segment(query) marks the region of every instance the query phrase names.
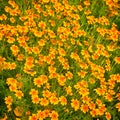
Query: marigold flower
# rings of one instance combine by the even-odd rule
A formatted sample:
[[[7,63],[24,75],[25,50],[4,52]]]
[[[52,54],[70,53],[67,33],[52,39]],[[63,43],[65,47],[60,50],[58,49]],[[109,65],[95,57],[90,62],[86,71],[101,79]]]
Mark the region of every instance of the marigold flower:
[[[42,120],[45,119],[46,116],[45,115],[44,111],[39,110],[38,112],[37,110],[37,118]]]
[[[80,108],[83,113],[85,113],[89,111],[89,109],[88,105],[84,104],[82,104]]]
[[[46,106],[50,103],[49,102],[46,98],[41,98],[40,101],[40,105],[45,106]]]
[[[116,104],[116,107],[120,113],[120,102]]]
[[[38,120],[37,115],[36,114],[32,114],[32,116],[29,116],[29,120]]]
[[[66,77],[63,75],[59,75],[58,77],[58,81],[59,85],[64,86],[66,81]]]
[[[94,102],[90,102],[88,105],[90,110],[91,109],[92,110],[96,108],[96,106]]]
[[[32,89],[31,89],[29,93],[31,96],[35,96],[38,95],[38,90]]]
[[[16,85],[17,84],[17,80],[13,78],[7,78],[6,83],[9,85]]]
[[[65,56],[66,54],[65,50],[63,48],[59,48],[58,51],[60,55],[61,56]]]
[[[45,97],[50,98],[51,96],[51,92],[48,90],[46,90],[41,93],[43,93],[43,97]]]
[[[12,104],[13,100],[11,96],[7,96],[6,98],[5,96],[5,104],[10,105]]]
[[[23,61],[24,57],[24,55],[22,54],[18,54],[17,59],[19,61]]]
[[[59,103],[59,101],[57,97],[53,96],[51,96],[50,99],[50,103],[55,105]]]
[[[52,111],[52,113],[50,113],[51,120],[58,120],[58,113],[56,111]]]
[[[16,92],[15,90],[15,96],[19,98],[17,99],[21,99],[24,95],[22,91],[21,90],[17,90]]]
[[[48,117],[50,113],[50,110],[48,109],[46,109],[43,111],[45,115],[45,117]]]
[[[74,108],[75,112],[76,111],[80,108],[80,104],[78,100],[76,99],[72,99],[71,102],[71,107]]]
[[[63,106],[67,104],[67,99],[63,96],[62,95],[59,99],[60,102]]]
[[[114,59],[117,64],[120,64],[120,57],[115,57]]]
[[[7,40],[8,44],[9,42],[10,44],[15,42],[15,38],[11,37],[10,36]]]
[[[105,115],[107,120],[110,120],[111,118],[111,114],[108,112],[106,112]]]
[[[98,109],[92,109],[94,110],[90,111],[90,114],[93,116],[91,117],[96,117],[94,116],[98,115]]]
[[[34,104],[38,104],[40,100],[40,99],[38,95],[34,95],[33,97],[32,95],[32,101]]]
[[[34,78],[33,82],[34,80],[34,85],[38,86],[36,87],[41,87],[41,84],[42,86],[44,82],[39,76],[38,78]]]
[[[45,44],[45,40],[41,39],[43,40],[39,40],[38,42],[39,46],[43,47]]]
[[[10,70],[14,70],[16,68],[16,64],[15,63],[11,63],[9,66],[9,67]]]
[[[70,86],[66,87],[65,88],[65,89],[68,95],[73,95],[72,91],[72,87]]]
[[[9,86],[10,91],[16,92],[17,88],[17,85],[15,84]]]
[[[69,80],[73,78],[73,74],[69,71],[67,71],[66,75],[65,73],[66,76]]]
[[[43,29],[45,29],[46,25],[45,22],[42,21],[38,23],[38,26]]]

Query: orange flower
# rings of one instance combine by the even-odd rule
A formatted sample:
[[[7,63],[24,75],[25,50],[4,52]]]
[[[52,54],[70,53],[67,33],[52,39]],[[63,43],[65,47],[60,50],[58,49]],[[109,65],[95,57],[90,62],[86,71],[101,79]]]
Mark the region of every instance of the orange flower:
[[[56,72],[56,68],[53,66],[49,66],[48,69],[49,73],[55,73]]]
[[[68,63],[66,62],[67,63],[63,63],[63,69],[69,70],[70,67]]]
[[[37,115],[36,114],[32,114],[32,116],[29,116],[29,120],[38,120],[37,117]]]
[[[7,40],[8,43],[14,43],[15,42],[15,38],[11,37],[10,36]]]
[[[106,108],[104,104],[98,108],[98,115],[102,116],[102,114],[103,116],[106,110]]]
[[[15,21],[14,17],[11,17],[10,20],[13,24]]]
[[[55,78],[57,78],[58,74],[56,73],[50,73],[49,77],[50,79]]]
[[[42,39],[38,41],[39,46],[43,47],[45,44],[45,40]]]
[[[48,79],[46,75],[40,75],[41,80],[42,78],[43,83],[47,83]]]
[[[116,63],[120,64],[120,57],[115,57],[114,59]]]
[[[24,95],[22,91],[18,90],[16,91],[15,92],[15,96],[19,98],[17,99],[21,99]]]
[[[55,38],[56,36],[54,32],[52,30],[48,30],[48,34],[50,37],[51,38]]]
[[[51,120],[58,120],[58,113],[56,111],[52,111],[51,115],[50,113]]]
[[[120,102],[116,104],[116,107],[120,113]]]
[[[33,47],[33,49],[32,50],[34,54],[39,54],[40,52],[38,47]]]
[[[16,68],[16,64],[15,63],[11,63],[9,66],[9,67],[10,70],[14,70]]]
[[[59,101],[57,97],[53,96],[51,97],[50,98],[50,103],[55,105],[59,103]]]
[[[66,62],[65,61],[65,58],[61,56],[58,56],[58,60],[62,63]]]
[[[10,48],[14,55],[16,56],[18,54],[19,50],[19,49],[16,45],[12,45]]]
[[[69,80],[73,78],[73,74],[69,71],[67,71],[66,75],[65,73],[66,76]]]
[[[35,95],[33,96],[32,97],[32,101],[34,104],[38,104],[40,100],[41,99],[37,96],[39,95]]]
[[[63,96],[62,95],[59,99],[59,100],[63,106],[67,104],[67,99]]]
[[[37,118],[41,119],[41,120],[45,119],[45,115],[44,111],[39,110],[37,113]]]
[[[24,55],[22,54],[18,54],[17,59],[19,61],[23,61]]]
[[[65,50],[62,48],[58,48],[58,53],[59,51],[60,56],[65,56],[66,54]]]
[[[50,110],[46,109],[44,111],[45,117],[48,117],[50,112]]]
[[[66,77],[63,75],[59,75],[58,77],[58,81],[59,85],[64,86],[66,81]]]
[[[76,99],[72,99],[71,102],[71,107],[74,108],[75,112],[76,111],[79,109],[80,105],[78,100]]]
[[[40,101],[40,105],[45,106],[46,106],[50,103],[49,102],[46,98],[41,98]]]
[[[43,97],[45,97],[50,98],[51,94],[52,93],[48,90],[44,91],[43,92]]]
[[[9,86],[10,91],[16,92],[17,89],[17,85],[14,84]]]
[[[66,87],[65,89],[68,95],[73,95],[72,91],[72,87],[70,86]]]
[[[106,115],[106,119],[109,120],[111,119],[111,114],[108,112],[106,112],[105,115]]]
[[[85,113],[89,111],[89,109],[88,105],[84,104],[82,104],[80,108],[83,113]]]
[[[5,97],[5,104],[10,105],[12,104],[13,100],[11,96],[7,96],[9,97]]]
[[[105,96],[105,97],[110,103],[113,99],[113,98],[111,94],[107,93]]]
[[[79,77],[84,78],[87,72],[83,71],[79,72],[78,71],[78,76],[81,76]]]
[[[87,96],[83,96],[82,99],[83,103],[87,103],[88,104],[90,102],[91,98]]]
[[[7,78],[6,83],[9,85],[16,85],[17,84],[17,80],[13,78]]]
[[[88,108],[92,110],[95,109],[96,106],[94,102],[91,102],[87,105],[90,107]]]
[[[38,23],[38,27],[42,28],[40,29],[45,29],[46,25],[45,22],[42,21]]]
[[[87,0],[85,2],[84,0],[84,5],[88,7],[90,4],[91,3]]]
[[[34,80],[34,85],[38,86],[36,87],[41,87],[42,84],[43,86],[43,81],[39,76],[38,78],[34,78],[33,82]]]
[[[91,117],[95,117],[98,113],[98,109],[93,109],[91,112],[90,110],[90,114],[93,116]]]
[[[34,96],[38,95],[38,90],[32,89],[31,90],[29,94],[32,96]]]

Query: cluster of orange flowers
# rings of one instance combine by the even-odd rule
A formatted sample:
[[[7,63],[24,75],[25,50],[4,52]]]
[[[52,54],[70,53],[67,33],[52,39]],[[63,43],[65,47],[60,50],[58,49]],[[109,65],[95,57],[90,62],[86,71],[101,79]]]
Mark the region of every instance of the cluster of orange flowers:
[[[91,117],[96,118],[104,117],[108,120],[112,118],[111,110],[108,103],[111,103],[115,101],[115,105],[111,107],[120,113],[120,92],[119,88],[120,80],[120,74],[115,71],[115,66],[120,66],[120,55],[118,55],[116,51],[120,52],[119,44],[120,32],[117,28],[116,24],[109,21],[112,17],[118,15],[117,9],[120,7],[118,4],[118,0],[106,0],[102,1],[110,11],[109,19],[105,16],[94,16],[90,6],[92,6],[92,1],[84,0],[78,4],[70,3],[66,0],[46,0],[32,1],[32,7],[22,11],[20,6],[14,0],[9,0],[7,5],[4,9],[5,13],[0,16],[0,21],[4,22],[0,26],[0,45],[2,45],[2,50],[4,54],[0,56],[0,71],[6,71],[10,73],[15,73],[14,76],[7,76],[6,83],[8,91],[5,98],[5,103],[8,109],[7,115],[12,114],[11,111],[13,110],[17,120],[21,120],[17,117],[22,117],[26,116],[25,119],[34,120],[42,120],[49,117],[53,120],[58,120],[62,114],[61,111],[65,114],[71,114],[71,110],[73,112],[81,111],[83,115],[88,113]],[[26,4],[30,7],[29,2],[24,4]]]

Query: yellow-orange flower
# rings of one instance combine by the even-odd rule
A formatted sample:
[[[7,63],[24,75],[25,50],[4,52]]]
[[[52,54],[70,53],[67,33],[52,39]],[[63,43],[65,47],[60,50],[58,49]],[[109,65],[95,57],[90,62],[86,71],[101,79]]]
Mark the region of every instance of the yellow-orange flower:
[[[78,100],[76,99],[72,99],[71,102],[71,107],[74,108],[75,112],[76,111],[80,108],[80,104]]]
[[[17,96],[19,100],[20,99],[21,99],[24,95],[22,91],[20,90],[19,90],[15,91],[16,98]]]
[[[63,75],[59,75],[58,77],[58,81],[59,85],[64,86],[66,81],[66,77]]]
[[[120,57],[115,57],[114,59],[116,63],[120,64]]]
[[[58,113],[56,111],[52,111],[52,113],[50,113],[51,120],[58,120]]]
[[[7,96],[6,98],[5,96],[5,104],[10,105],[12,104],[13,100],[11,96]]]
[[[40,105],[45,106],[46,106],[50,103],[49,102],[46,98],[41,98],[40,101]]]
[[[53,96],[51,96],[50,99],[50,103],[55,105],[59,103],[59,101],[57,97]]]
[[[38,90],[32,89],[31,90],[29,94],[32,96],[34,96],[38,95]]]
[[[34,80],[34,85],[38,86],[36,87],[41,87],[42,84],[43,86],[43,81],[39,76],[38,78],[34,78],[33,82]]]
[[[84,104],[82,104],[80,108],[83,113],[85,113],[89,111],[89,109],[88,105]]]
[[[40,100],[40,99],[38,95],[34,95],[33,97],[32,95],[32,101],[34,104],[38,104]]]
[[[111,114],[108,112],[106,112],[105,115],[107,120],[110,120],[111,118]]]
[[[62,96],[59,98],[60,103],[63,105],[63,106],[67,104],[67,100],[66,97]]]
[[[116,104],[116,108],[117,108],[119,112],[120,110],[120,102]]]

